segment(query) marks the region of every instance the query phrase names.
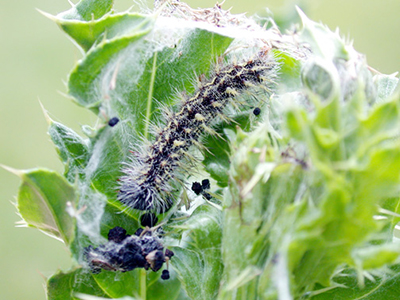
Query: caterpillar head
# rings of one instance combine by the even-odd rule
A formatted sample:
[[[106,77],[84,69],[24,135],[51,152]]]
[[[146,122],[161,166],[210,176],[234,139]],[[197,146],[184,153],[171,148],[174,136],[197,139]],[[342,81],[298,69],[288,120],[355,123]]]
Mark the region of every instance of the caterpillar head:
[[[131,180],[124,183],[120,189],[118,193],[117,199],[123,204],[130,208],[146,211],[152,210],[154,207],[155,200],[158,196],[156,191],[152,188],[148,186],[143,185],[139,185],[135,180]]]
[[[155,211],[159,213],[165,212],[169,210],[172,206],[173,202],[170,197],[166,197],[165,199],[161,198],[160,191],[153,186],[149,184],[138,184],[135,180],[126,180],[121,187],[118,193],[117,199],[123,204],[130,208],[139,210],[144,211]]]

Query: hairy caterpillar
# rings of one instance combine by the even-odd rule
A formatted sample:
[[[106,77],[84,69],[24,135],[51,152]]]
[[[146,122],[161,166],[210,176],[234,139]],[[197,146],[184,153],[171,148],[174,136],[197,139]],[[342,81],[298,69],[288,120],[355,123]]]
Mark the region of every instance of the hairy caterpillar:
[[[120,179],[121,185],[117,198],[121,202],[128,207],[144,211],[153,210],[160,212],[168,210],[173,203],[171,196],[172,189],[169,183],[170,180],[181,181],[174,173],[177,168],[189,169],[188,164],[183,162],[185,158],[190,157],[188,151],[192,144],[201,148],[200,137],[205,132],[215,134],[214,130],[210,127],[217,118],[224,120],[228,119],[224,114],[224,108],[230,104],[235,104],[235,98],[242,92],[255,86],[260,86],[269,91],[275,75],[276,64],[270,57],[266,51],[261,51],[251,59],[242,63],[222,67],[211,76],[211,78],[200,86],[192,97],[185,99],[177,112],[170,115],[166,121],[166,126],[161,130],[153,143],[142,157],[137,157],[135,164],[125,169],[125,175]]]

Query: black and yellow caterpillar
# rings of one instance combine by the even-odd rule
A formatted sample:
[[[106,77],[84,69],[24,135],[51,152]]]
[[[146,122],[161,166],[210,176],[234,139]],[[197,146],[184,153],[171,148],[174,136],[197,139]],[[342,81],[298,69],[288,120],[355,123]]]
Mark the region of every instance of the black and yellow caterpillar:
[[[265,90],[270,91],[276,74],[277,64],[271,57],[267,51],[261,51],[251,59],[244,62],[219,67],[210,78],[201,84],[192,97],[184,99],[176,113],[171,113],[166,122],[166,126],[159,131],[153,144],[149,146],[141,157],[136,157],[133,164],[123,170],[125,175],[120,178],[121,186],[117,198],[121,202],[128,207],[144,211],[153,210],[157,212],[167,211],[173,203],[171,196],[172,189],[169,183],[172,180],[181,181],[180,176],[176,176],[177,170],[182,168],[190,173],[188,160],[191,156],[188,152],[192,145],[202,148],[200,137],[205,133],[216,134],[211,125],[218,119],[225,120],[229,118],[224,114],[224,109],[231,104],[236,105],[235,100],[240,93],[255,87],[261,87]]]

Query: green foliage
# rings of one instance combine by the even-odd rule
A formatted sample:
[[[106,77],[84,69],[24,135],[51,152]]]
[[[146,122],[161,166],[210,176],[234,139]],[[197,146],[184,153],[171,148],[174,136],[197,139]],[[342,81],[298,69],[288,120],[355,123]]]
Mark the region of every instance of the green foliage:
[[[106,14],[110,12],[112,8],[113,2],[112,0],[88,0],[84,1],[80,1],[69,10],[62,13],[57,16],[61,19],[69,20],[86,21],[93,21],[98,19],[102,17]]]
[[[174,256],[174,266],[183,285],[190,299],[213,299],[217,296],[223,267],[221,259],[221,227],[220,212],[215,208],[207,206],[201,206],[192,214],[190,219],[181,226],[178,230],[183,230],[186,236],[181,242],[181,246],[172,248],[176,255],[176,260]]]
[[[49,299],[61,300],[64,299],[78,299],[74,297],[74,293],[83,293],[92,295],[97,296],[107,296],[96,283],[93,277],[87,274],[85,275],[86,272],[82,269],[77,269],[71,271],[67,273],[60,272],[60,271],[55,274],[48,280],[47,287],[47,295]]]
[[[216,22],[203,17],[207,12],[195,12],[175,3],[183,12],[179,17],[168,7],[162,7],[150,15],[127,12],[114,14],[111,1],[82,0],[73,8],[52,18],[84,52],[68,77],[69,94],[76,102],[99,115],[99,124],[94,128],[84,126],[85,138],[63,125],[49,119],[49,134],[65,167],[64,176],[46,170],[12,171],[22,178],[17,203],[18,211],[27,224],[61,240],[71,249],[73,268],[66,272],[59,271],[47,280],[48,299],[358,299],[398,299],[400,246],[393,238],[399,220],[400,158],[400,97],[397,77],[371,73],[363,58],[337,34],[311,21],[299,10],[303,25],[296,36],[298,43],[272,29],[265,30],[246,18],[224,15]],[[186,211],[179,202],[170,212],[160,216],[165,234],[164,243],[176,253],[171,262],[171,280],[160,280],[160,274],[137,269],[124,273],[103,271],[99,274],[91,274],[84,260],[84,247],[103,244],[111,227],[122,226],[132,235],[138,227],[139,212],[124,208],[116,199],[122,164],[129,162],[129,151],[141,151],[140,144],[153,138],[149,124],[162,123],[164,106],[174,111],[174,104],[179,103],[179,93],[194,93],[196,77],[209,76],[217,61],[231,62],[266,48],[266,39],[280,68],[272,97],[258,91],[243,97],[243,103],[255,97],[263,110],[261,116],[254,116],[246,105],[238,112],[228,111],[234,122],[213,124],[219,136],[205,135],[202,141],[208,151],[196,153],[204,158],[187,182],[203,176],[212,177],[212,202],[201,200],[185,187],[180,190],[182,202],[191,202],[192,208]],[[112,127],[106,124],[111,117],[118,117],[121,122]]]
[[[9,169],[22,179],[22,183],[19,189],[17,208],[21,216],[28,226],[34,227],[52,236],[61,240],[67,244],[73,239],[74,233],[74,219],[68,214],[67,209],[68,205],[74,205],[76,198],[76,193],[73,187],[60,175],[52,171],[41,169],[35,169],[27,171],[20,171]]]

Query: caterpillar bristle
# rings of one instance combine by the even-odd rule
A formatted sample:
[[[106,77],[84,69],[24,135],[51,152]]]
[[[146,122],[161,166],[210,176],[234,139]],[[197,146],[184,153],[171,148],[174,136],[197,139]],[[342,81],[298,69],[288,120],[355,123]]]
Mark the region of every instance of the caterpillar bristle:
[[[195,166],[200,160],[189,152],[192,145],[203,151],[208,149],[201,143],[201,137],[206,133],[219,138],[224,139],[212,126],[217,119],[226,122],[235,122],[225,114],[225,108],[229,105],[236,109],[247,104],[236,98],[241,94],[261,88],[265,93],[270,93],[273,85],[277,64],[269,58],[268,50],[262,50],[252,58],[242,63],[235,62],[230,65],[223,65],[221,60],[217,65],[211,77],[207,80],[205,76],[200,75],[197,82],[198,87],[191,97],[181,92],[182,101],[175,113],[168,109],[163,109],[163,114],[166,118],[164,128],[155,128],[155,141],[144,149],[143,153],[135,157],[124,171],[125,175],[120,178],[121,186],[117,199],[130,208],[146,211],[165,212],[174,204],[172,198],[177,187],[185,184],[184,173],[193,174],[195,170]]]
[[[236,123],[233,119],[227,116],[220,112],[217,112],[216,115],[219,119],[226,123],[230,124],[232,123]]]
[[[202,124],[202,128],[203,128],[205,132],[213,136],[215,136],[222,140],[224,140],[222,136],[212,128],[211,127],[204,124]]]
[[[199,162],[199,159],[198,159],[192,155],[187,151],[183,151],[182,149],[182,153],[188,161],[189,164],[193,164],[191,166],[197,165],[195,164]]]

